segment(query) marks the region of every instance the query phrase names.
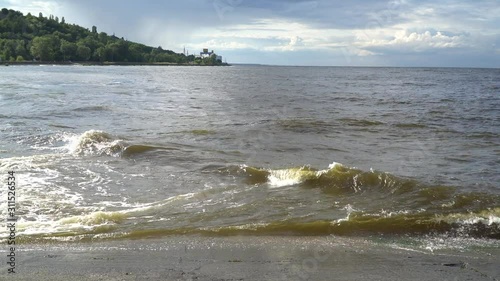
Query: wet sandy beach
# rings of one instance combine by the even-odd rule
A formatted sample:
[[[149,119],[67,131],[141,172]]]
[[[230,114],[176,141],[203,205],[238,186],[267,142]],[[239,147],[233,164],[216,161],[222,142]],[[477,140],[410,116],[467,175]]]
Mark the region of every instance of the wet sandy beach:
[[[388,246],[357,238],[341,238],[331,237],[223,237],[217,238],[195,237],[170,237],[150,239],[88,243],[29,245],[20,246],[17,256],[16,272],[15,276],[8,276],[6,266],[2,265],[2,278],[13,280],[498,280],[500,276],[500,248],[488,248],[469,250],[463,252],[446,250],[441,252],[419,251]]]

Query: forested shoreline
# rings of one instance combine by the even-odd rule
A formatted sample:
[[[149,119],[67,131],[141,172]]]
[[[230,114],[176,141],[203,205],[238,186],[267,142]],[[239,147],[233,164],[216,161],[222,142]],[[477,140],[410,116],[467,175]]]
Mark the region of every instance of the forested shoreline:
[[[3,8],[0,13],[0,57],[3,62],[49,62],[65,64],[75,62],[94,64],[115,64],[119,65],[138,64],[157,64],[161,65],[178,64],[209,65],[225,65],[214,56],[202,59],[194,56],[176,53],[170,50],[164,50],[161,46],[153,47],[134,42],[98,31],[95,25],[90,30],[75,24],[66,23],[65,18],[51,15],[45,17],[41,12],[37,17],[29,13],[25,16],[19,11],[10,10]]]

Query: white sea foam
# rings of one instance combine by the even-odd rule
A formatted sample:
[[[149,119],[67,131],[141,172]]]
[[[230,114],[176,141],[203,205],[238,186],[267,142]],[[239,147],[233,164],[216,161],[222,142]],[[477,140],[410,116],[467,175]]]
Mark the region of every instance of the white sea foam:
[[[288,169],[284,169],[280,170],[270,170],[269,173],[268,180],[270,185],[274,187],[279,187],[295,185],[300,183],[304,181],[305,179],[303,175],[300,170]]]
[[[70,135],[66,137],[67,144],[66,148],[69,153],[79,155],[99,155],[118,156],[122,153],[125,148],[123,141],[118,139],[114,139],[111,135],[103,131],[97,130],[90,130],[85,132],[80,135]]]
[[[316,179],[332,170],[343,165],[334,161],[333,163],[329,165],[327,169],[316,171],[312,170],[307,167],[293,168],[288,169],[268,170],[269,173],[268,178],[269,185],[273,187],[280,187],[296,185],[304,182],[311,179]]]

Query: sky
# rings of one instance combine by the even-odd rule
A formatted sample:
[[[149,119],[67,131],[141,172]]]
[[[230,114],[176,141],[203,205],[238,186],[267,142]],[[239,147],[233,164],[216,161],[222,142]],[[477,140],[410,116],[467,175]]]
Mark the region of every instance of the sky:
[[[230,63],[247,63],[281,65],[342,66],[415,66],[444,67],[491,67],[500,68],[500,0],[480,0],[470,1],[448,0],[435,1],[425,0],[352,0],[348,1],[324,0],[313,1],[291,0],[186,0],[179,1],[143,0],[37,0],[0,0],[0,6],[37,15],[40,11],[46,16],[52,14],[60,18],[64,16],[67,23],[74,23],[90,29],[94,24],[98,30],[137,42],[181,52],[186,48],[190,54],[200,52],[203,47],[213,50]]]

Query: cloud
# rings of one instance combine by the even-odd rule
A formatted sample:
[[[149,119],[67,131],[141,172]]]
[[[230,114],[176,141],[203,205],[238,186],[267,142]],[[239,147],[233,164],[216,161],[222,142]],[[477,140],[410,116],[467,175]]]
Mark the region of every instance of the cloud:
[[[294,37],[290,38],[290,42],[285,46],[284,50],[294,51],[297,47],[304,46],[302,37],[297,36],[292,36]]]
[[[67,22],[76,23],[88,28],[94,25],[101,31],[150,45],[180,51],[185,47],[194,52],[203,47],[223,51],[240,60],[271,63],[304,64],[327,63],[336,64],[399,65],[401,61],[412,65],[416,63],[425,62],[448,65],[464,61],[464,66],[473,64],[500,67],[500,60],[497,56],[500,44],[500,7],[497,0],[482,0],[472,1],[450,0],[439,2],[428,0],[362,0],[340,1],[318,0],[202,0],[166,1],[110,0],[105,1],[49,0],[45,1],[13,0],[0,0],[0,4],[25,12],[51,14],[65,17]]]
[[[221,39],[230,40],[243,43],[254,49],[265,51],[275,51],[279,52],[286,51],[296,51],[306,49],[328,49],[332,47],[337,47],[346,44],[346,38],[350,37],[349,33],[344,30],[330,30],[317,28],[304,23],[295,22],[284,19],[263,18],[249,23],[236,25],[222,28],[210,32],[210,37]],[[204,30],[195,36],[202,38],[206,38],[208,31]]]
[[[40,12],[47,16],[50,14],[55,14],[60,10],[60,6],[58,2],[54,1],[41,1],[19,0],[6,0],[2,2],[5,2],[4,6],[14,10],[18,10],[24,12],[25,14],[30,13],[37,16]]]
[[[217,39],[212,39],[207,41],[196,44],[194,44],[188,45],[189,48],[193,50],[200,50],[204,48],[209,48],[222,51],[227,50],[253,49],[254,47],[250,44],[243,43],[234,41],[230,41]]]
[[[427,31],[421,33],[417,32],[411,32],[407,30],[398,32],[390,39],[375,39],[364,42],[359,42],[357,45],[362,49],[381,52],[380,51],[388,52],[391,51],[396,51],[399,53],[415,53],[424,52],[432,50],[447,49],[465,47],[467,42],[466,35],[446,35],[439,31],[435,32]]]

